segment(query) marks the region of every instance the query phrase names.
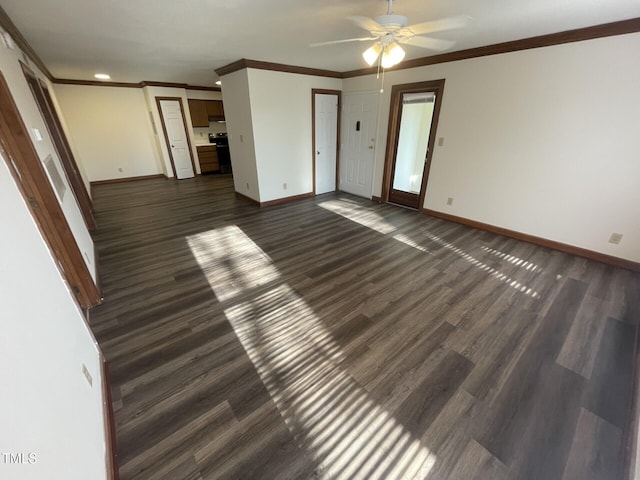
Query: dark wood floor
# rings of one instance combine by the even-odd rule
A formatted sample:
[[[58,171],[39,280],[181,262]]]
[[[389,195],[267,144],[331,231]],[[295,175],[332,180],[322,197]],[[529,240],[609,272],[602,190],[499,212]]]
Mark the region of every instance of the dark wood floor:
[[[629,417],[634,332],[639,313],[640,279],[631,272],[349,195],[332,194],[261,210],[235,197],[230,177],[212,176],[180,181],[152,180],[94,187],[98,226],[95,238],[100,256],[104,304],[91,311],[91,324],[110,364],[121,479],[205,479],[408,478],[453,479],[616,479],[621,477],[620,445]]]

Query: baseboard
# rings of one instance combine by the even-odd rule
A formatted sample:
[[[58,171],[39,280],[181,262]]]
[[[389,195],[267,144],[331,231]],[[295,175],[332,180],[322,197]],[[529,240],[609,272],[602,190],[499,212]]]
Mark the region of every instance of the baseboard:
[[[119,480],[119,470],[114,417],[110,382],[109,381],[109,370],[107,362],[102,352],[100,355],[102,364],[102,388],[103,402],[104,420],[105,438],[106,452],[105,456],[107,471],[107,476],[108,480]]]
[[[640,272],[640,262],[636,262],[605,254],[547,239],[472,220],[424,208],[420,210],[424,214],[436,217],[457,223],[524,241],[541,246],[583,257],[588,259],[634,271]]]
[[[371,200],[378,203],[382,203],[382,201],[381,197],[377,196],[372,196]]]
[[[260,202],[252,198],[240,193],[236,191],[235,193],[236,197],[240,198],[256,206],[260,207]]]
[[[315,196],[312,191],[307,193],[301,194],[282,198],[268,201],[264,202],[260,202],[260,207],[262,208],[274,206],[288,203]]]
[[[168,178],[163,174],[156,174],[152,175],[148,175],[131,177],[126,177],[114,179],[103,180],[95,181],[91,181],[90,184],[92,186],[97,185],[117,183],[121,183],[142,180],[154,179],[159,178]]]

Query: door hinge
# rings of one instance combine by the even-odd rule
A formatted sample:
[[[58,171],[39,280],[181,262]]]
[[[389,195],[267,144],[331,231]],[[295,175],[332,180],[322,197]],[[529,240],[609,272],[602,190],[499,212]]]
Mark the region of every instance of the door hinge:
[[[28,199],[29,203],[30,204],[32,208],[39,208],[39,204],[37,200],[33,197],[29,197]]]

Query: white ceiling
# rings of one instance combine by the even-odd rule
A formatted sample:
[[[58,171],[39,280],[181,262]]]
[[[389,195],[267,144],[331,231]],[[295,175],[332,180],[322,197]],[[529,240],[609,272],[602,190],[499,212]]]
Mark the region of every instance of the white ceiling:
[[[217,78],[215,69],[242,58],[341,71],[367,67],[360,54],[368,44],[359,42],[310,49],[309,43],[361,36],[365,33],[345,18],[350,15],[378,16],[386,13],[387,0],[27,0],[0,0],[0,4],[55,77],[91,80],[96,72],[109,72],[113,81],[134,82],[148,80],[212,86]],[[408,16],[410,24],[456,15],[472,16],[471,26],[465,30],[442,33],[434,36],[458,41],[453,51],[626,19],[640,17],[640,0],[395,0],[393,12]],[[429,56],[429,51],[407,45],[407,59]]]

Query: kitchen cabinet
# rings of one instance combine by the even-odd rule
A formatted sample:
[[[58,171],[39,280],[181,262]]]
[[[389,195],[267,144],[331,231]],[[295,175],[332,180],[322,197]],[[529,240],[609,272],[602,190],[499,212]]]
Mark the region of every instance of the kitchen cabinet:
[[[209,116],[218,117],[224,117],[224,113],[223,102],[219,100],[214,100],[212,101],[206,101],[207,112]]]
[[[217,153],[217,149],[215,145],[208,145],[204,146],[196,146],[200,166],[201,174],[221,171],[220,170]]]
[[[209,127],[209,123],[210,117],[214,117],[217,120],[224,118],[224,113],[223,102],[219,100],[199,100],[189,99],[188,102],[191,119],[193,127]]]
[[[191,119],[193,127],[209,127],[209,121],[207,109],[206,101],[200,100],[195,100],[189,99],[188,103],[190,114]]]

